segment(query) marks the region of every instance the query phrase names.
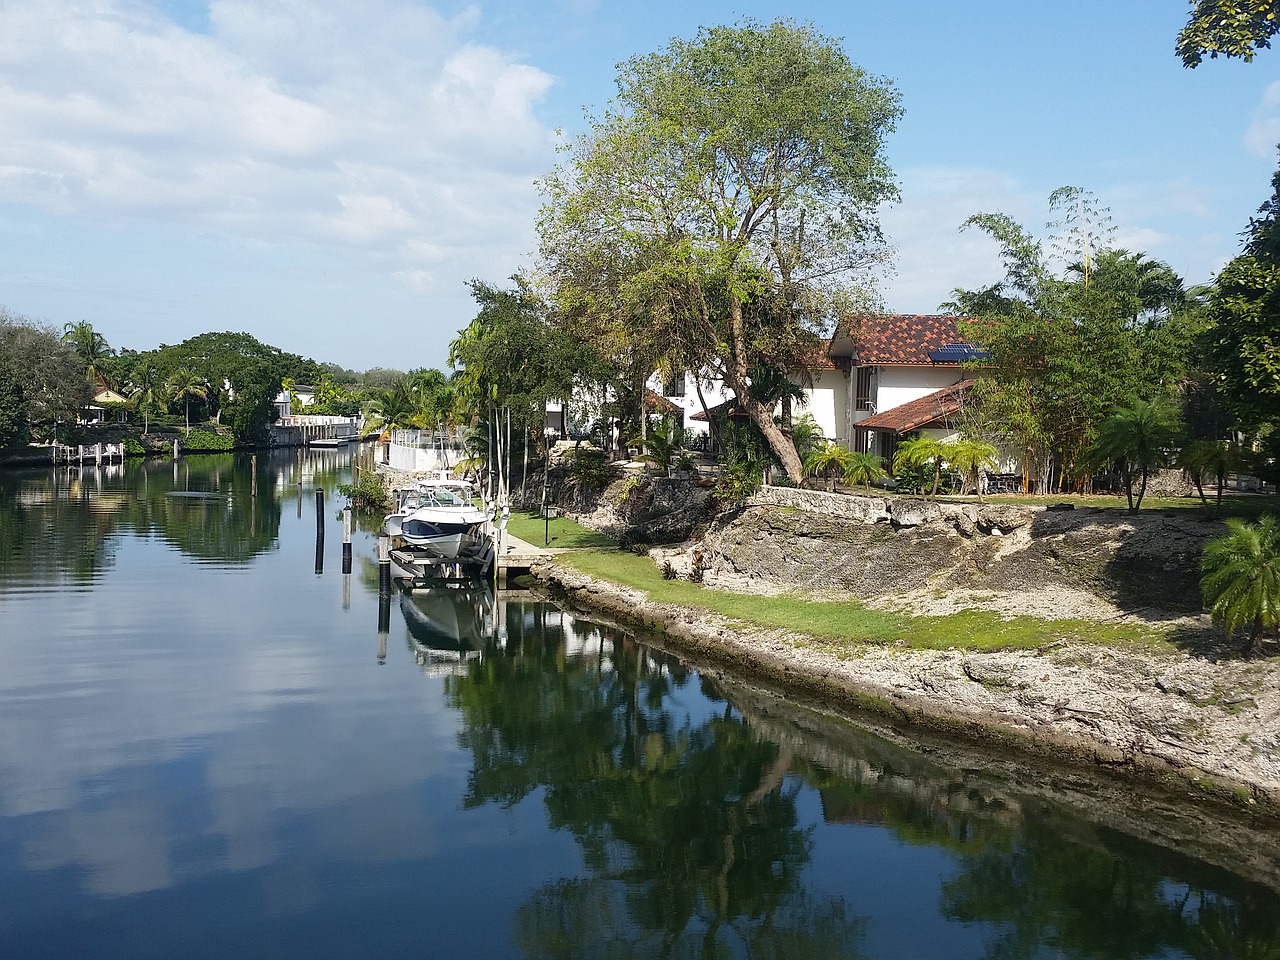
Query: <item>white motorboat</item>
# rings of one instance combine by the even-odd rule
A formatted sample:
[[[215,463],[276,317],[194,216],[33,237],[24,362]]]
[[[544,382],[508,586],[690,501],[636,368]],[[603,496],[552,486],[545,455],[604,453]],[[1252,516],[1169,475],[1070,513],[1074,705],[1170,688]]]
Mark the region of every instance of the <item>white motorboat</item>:
[[[444,478],[419,481],[414,488],[399,492],[395,511],[384,518],[384,531],[403,547],[396,552],[413,558],[415,566],[436,566],[455,563],[467,568],[467,573],[484,572],[492,560],[492,546],[487,528],[488,514],[474,505],[471,498],[472,487],[464,481]]]

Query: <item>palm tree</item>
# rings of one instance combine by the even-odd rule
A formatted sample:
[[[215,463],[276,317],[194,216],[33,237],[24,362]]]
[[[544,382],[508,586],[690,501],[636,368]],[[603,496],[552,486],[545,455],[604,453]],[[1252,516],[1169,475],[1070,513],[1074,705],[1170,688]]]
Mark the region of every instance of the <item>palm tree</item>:
[[[181,399],[184,403],[186,433],[188,437],[190,433],[189,401],[193,396],[203,399],[208,396],[208,386],[205,380],[192,370],[184,366],[180,367],[171,374],[165,385],[166,390],[173,399]]]
[[[1227,475],[1237,469],[1244,459],[1244,452],[1237,443],[1223,440],[1198,439],[1187,444],[1178,454],[1177,465],[1191,478],[1205,507],[1209,511],[1209,505],[1203,489],[1205,475],[1211,475],[1215,478],[1217,490],[1216,495],[1215,515],[1220,515],[1222,497]]]
[[[803,462],[812,452],[822,449],[828,443],[823,429],[810,412],[806,412],[794,420],[791,430],[792,439],[798,453]]]
[[[367,405],[366,409],[381,416],[385,431],[408,426],[419,411],[419,397],[412,377],[404,377],[395,383],[391,388],[377,392]]]
[[[1247,624],[1249,628],[1249,638],[1243,653],[1251,658],[1259,652],[1261,632],[1265,627],[1275,628],[1280,621],[1280,529],[1274,516],[1267,514],[1256,525],[1234,518],[1227,520],[1228,533],[1208,542],[1203,552],[1201,590],[1214,622],[1221,622],[1230,633]]]
[[[942,465],[946,458],[948,451],[947,445],[937,438],[925,436],[917,436],[901,442],[894,453],[893,464],[895,471],[907,467],[924,468],[931,467],[934,475],[931,496],[936,498],[940,483]]]
[[[993,469],[997,461],[997,449],[992,443],[971,438],[962,438],[957,441],[947,443],[946,460],[953,468],[961,473],[967,483],[971,482],[979,501],[983,500],[980,479],[981,471]]]
[[[130,400],[142,413],[144,417],[144,428],[141,435],[146,436],[149,429],[149,413],[159,397],[160,385],[157,370],[152,366],[147,366],[136,378],[132,383],[133,389]]]
[[[863,484],[869,493],[871,488],[871,483],[886,478],[888,473],[884,466],[884,459],[879,456],[868,451],[853,451],[849,453],[848,462],[844,475],[844,482],[850,485]]]
[[[1151,471],[1167,464],[1177,441],[1180,425],[1177,410],[1166,401],[1150,401],[1135,399],[1118,409],[1100,425],[1097,436],[1086,457],[1097,465],[1119,463],[1128,501],[1129,512],[1136,512],[1140,507]],[[1135,478],[1141,480],[1135,499],[1133,487]]]
[[[847,474],[851,465],[851,453],[843,445],[827,441],[822,447],[812,450],[804,460],[804,468],[806,476],[818,476],[827,479],[827,491],[833,491],[836,476],[842,477]]]
[[[85,366],[87,381],[93,385],[95,392],[102,386],[107,386],[104,369],[105,363],[113,354],[105,337],[94,329],[92,325],[85,320],[78,323],[68,323],[64,325],[63,342],[68,344],[76,355]]]
[[[638,446],[644,445],[645,452],[636,458],[640,461],[653,464],[658,467],[665,473],[669,473],[679,456],[684,442],[684,429],[682,424],[674,418],[664,418],[649,429],[644,437],[637,436],[627,440],[628,444]]]

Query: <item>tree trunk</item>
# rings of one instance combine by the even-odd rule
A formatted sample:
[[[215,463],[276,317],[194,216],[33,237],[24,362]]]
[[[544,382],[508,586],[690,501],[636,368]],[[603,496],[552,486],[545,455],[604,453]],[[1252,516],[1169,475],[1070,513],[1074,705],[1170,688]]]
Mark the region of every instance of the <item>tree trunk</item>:
[[[775,423],[771,410],[749,397],[748,374],[744,322],[741,303],[731,296],[730,313],[730,356],[726,365],[726,379],[747,414],[760,430],[792,482],[799,487],[803,481],[803,466],[794,444]]]
[[[1256,618],[1252,622],[1248,641],[1243,652],[1246,658],[1253,659],[1260,651],[1261,625],[1261,618]]]

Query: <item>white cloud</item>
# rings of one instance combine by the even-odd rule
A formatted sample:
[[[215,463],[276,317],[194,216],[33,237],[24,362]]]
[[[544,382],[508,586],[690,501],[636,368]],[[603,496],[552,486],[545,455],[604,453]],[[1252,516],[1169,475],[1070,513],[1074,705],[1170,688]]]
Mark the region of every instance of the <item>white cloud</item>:
[[[896,312],[935,312],[956,288],[975,288],[995,282],[1003,276],[998,247],[992,239],[977,229],[959,229],[970,216],[980,213],[1005,213],[1035,232],[1044,218],[1045,201],[1014,179],[995,171],[938,167],[920,167],[901,170],[902,203],[885,211],[881,221],[890,242],[897,248],[894,276],[882,283],[886,308]]]
[[[1277,145],[1280,141],[1280,80],[1269,84],[1259,105],[1255,110],[1252,120],[1244,135],[1244,143],[1251,152],[1259,156],[1270,158],[1275,156]]]
[[[356,5],[337,0],[216,0],[210,5],[208,35],[187,31],[144,4],[122,0],[49,0],[0,7],[0,146],[0,201],[103,223],[156,223],[211,230],[270,243],[297,241],[356,252],[421,286],[446,250],[464,276],[478,271],[465,258],[480,245],[517,255],[527,249],[536,200],[531,181],[553,161],[553,137],[534,112],[552,82],[550,75],[467,38],[479,21],[476,7],[450,19],[418,3],[381,0]]]

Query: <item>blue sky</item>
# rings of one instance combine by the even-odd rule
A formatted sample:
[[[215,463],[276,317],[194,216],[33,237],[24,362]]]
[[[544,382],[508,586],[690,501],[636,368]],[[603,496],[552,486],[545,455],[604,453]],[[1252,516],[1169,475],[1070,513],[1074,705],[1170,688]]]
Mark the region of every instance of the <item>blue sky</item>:
[[[881,219],[896,254],[893,273],[879,283],[887,310],[933,312],[954,288],[989,284],[1001,272],[993,243],[958,226],[972,213],[999,211],[1043,232],[1049,192],[1067,184],[1091,191],[1112,216],[1115,243],[1166,260],[1191,283],[1206,282],[1239,248],[1239,233],[1269,192],[1280,140],[1280,51],[1263,51],[1252,65],[1218,59],[1186,71],[1171,51],[1188,9],[1180,0],[1078,0],[1073,5],[1006,0],[803,3],[664,2],[376,0],[0,0],[0,307],[57,325],[88,320],[116,347],[145,349],[211,330],[244,330],[283,349],[353,368],[444,366],[448,342],[475,312],[465,282],[474,276],[498,283],[531,263],[538,196],[532,182],[555,163],[556,130],[576,134],[613,94],[617,63],[711,24],[790,16],[841,40],[852,61],[897,86],[905,114],[886,148],[903,196]]]

